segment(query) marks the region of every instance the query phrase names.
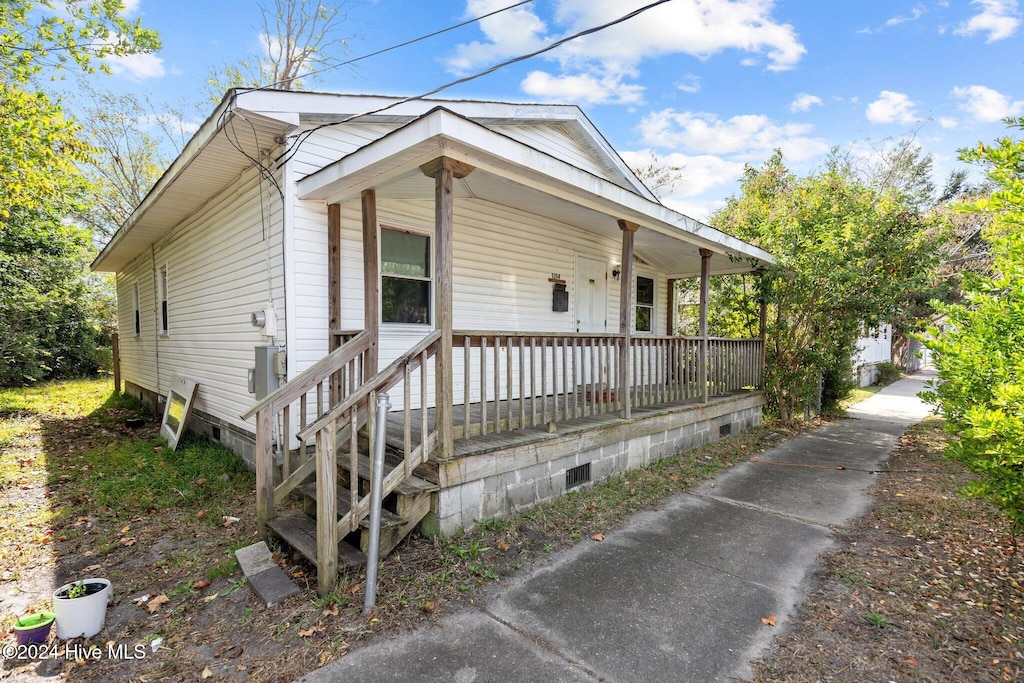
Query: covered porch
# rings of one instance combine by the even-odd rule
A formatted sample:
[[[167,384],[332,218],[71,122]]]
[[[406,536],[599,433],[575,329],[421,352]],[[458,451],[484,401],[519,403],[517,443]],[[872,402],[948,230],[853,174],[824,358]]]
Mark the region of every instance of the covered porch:
[[[253,407],[244,417],[256,417],[257,514],[262,528],[273,527],[278,503],[302,486],[316,502],[315,545],[308,553],[318,566],[321,589],[328,592],[336,580],[340,541],[358,531],[370,508],[366,476],[377,436],[375,409],[379,395],[387,393],[392,405],[385,429],[389,463],[384,480],[384,496],[406,489],[410,496],[434,493],[429,506],[438,518],[445,518],[445,488],[472,485],[445,475],[449,463],[472,459],[478,468],[512,472],[499,462],[518,447],[591,431],[630,449],[631,425],[648,424],[667,433],[684,429],[676,416],[654,424],[652,416],[708,413],[701,407],[721,403],[745,420],[756,404],[759,417],[764,339],[720,339],[707,336],[708,285],[711,275],[755,271],[773,260],[765,252],[671,211],[659,203],[439,108],[296,183],[299,199],[327,203],[330,353]],[[617,290],[618,316],[607,315],[611,295],[592,310],[579,304],[588,285],[600,286],[599,275],[574,279],[576,305],[550,329],[457,329],[455,299],[466,295],[454,278],[455,205],[461,198],[525,212],[620,245],[604,287]],[[434,215],[429,276],[429,324],[419,338],[386,364],[380,361],[388,314],[382,311],[382,266],[380,206],[429,199],[433,200]],[[362,246],[363,329],[342,330],[341,203],[359,197]],[[700,278],[700,328],[697,337],[675,336],[676,279]],[[661,291],[638,297],[636,273],[638,265],[662,275],[646,279]],[[556,291],[567,284],[561,273],[550,273],[548,305],[559,311]],[[421,517],[426,514],[421,496],[404,505]],[[490,249],[501,249],[502,234],[495,233]],[[407,531],[420,520],[403,517]]]

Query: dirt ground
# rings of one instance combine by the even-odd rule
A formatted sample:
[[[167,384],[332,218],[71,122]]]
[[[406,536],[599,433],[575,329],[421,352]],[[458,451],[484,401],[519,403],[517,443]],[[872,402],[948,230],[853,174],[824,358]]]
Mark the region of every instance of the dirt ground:
[[[875,502],[871,513],[839,532],[840,549],[825,556],[818,584],[790,629],[779,637],[768,655],[755,664],[756,681],[1024,681],[1024,558],[1007,532],[1008,520],[986,502],[962,499],[957,490],[972,478],[959,463],[945,459],[941,452],[945,438],[939,421],[934,419],[910,429],[874,489]]]

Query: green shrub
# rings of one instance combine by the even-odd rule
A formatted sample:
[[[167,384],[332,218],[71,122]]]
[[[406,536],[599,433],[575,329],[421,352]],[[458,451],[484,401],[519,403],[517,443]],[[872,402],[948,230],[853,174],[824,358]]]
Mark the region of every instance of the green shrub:
[[[879,386],[886,386],[900,379],[902,374],[900,368],[893,363],[889,362],[884,362],[877,365],[878,375],[874,383]]]
[[[991,197],[970,207],[991,213],[993,220],[985,235],[992,245],[993,266],[991,275],[984,278],[968,274],[964,280],[965,303],[938,307],[947,318],[942,327],[929,330],[933,338],[925,343],[934,351],[939,380],[924,397],[937,404],[947,423],[947,430],[960,437],[950,442],[947,453],[963,462],[980,477],[965,488],[965,494],[993,501],[1010,517],[1015,532],[1024,531],[1024,230],[1024,172],[1024,142],[1004,138],[994,147],[981,146],[962,155],[967,160],[988,162],[991,166],[989,175],[1000,187]],[[1024,119],[1017,119],[1014,124],[1024,128]]]

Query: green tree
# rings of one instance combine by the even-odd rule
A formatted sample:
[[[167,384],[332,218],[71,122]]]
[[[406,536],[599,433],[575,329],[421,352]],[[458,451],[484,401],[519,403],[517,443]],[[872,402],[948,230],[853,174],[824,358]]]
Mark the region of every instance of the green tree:
[[[78,167],[92,158],[93,150],[82,138],[80,126],[66,116],[61,104],[36,85],[36,80],[46,69],[58,70],[74,65],[89,74],[106,58],[159,48],[156,34],[122,17],[123,5],[117,0],[29,2],[25,0],[6,0],[0,4],[0,156],[0,358],[4,363],[0,376],[3,384],[21,384],[45,378],[95,370],[98,327],[94,319],[96,309],[87,269],[92,250],[88,232],[68,220],[81,212],[86,183]]]
[[[1024,141],[1004,137],[994,144],[961,151],[962,160],[985,164],[996,187],[990,196],[964,205],[963,210],[987,215],[991,222],[982,230],[991,248],[991,270],[987,276],[969,272],[964,275],[962,303],[936,305],[945,318],[941,327],[933,326],[928,346],[934,350],[939,381],[925,397],[936,404],[946,420],[947,431],[960,437],[950,442],[947,452],[980,475],[964,492],[994,502],[1008,514],[1016,533],[1024,531]],[[1017,129],[1024,128],[1024,118],[1006,120]]]
[[[817,397],[820,378],[824,380],[824,408],[832,408],[851,386],[850,358],[858,335],[866,327],[886,322],[898,311],[908,292],[918,288],[930,269],[936,230],[910,206],[899,190],[879,191],[857,180],[840,165],[832,164],[820,173],[798,179],[785,166],[778,150],[760,169],[746,168],[741,197],[734,197],[712,219],[713,226],[773,253],[779,261],[756,280],[749,276],[717,279],[712,324],[716,334],[758,335],[760,301],[768,303],[766,388],[771,406],[786,423],[796,419],[798,408]]]

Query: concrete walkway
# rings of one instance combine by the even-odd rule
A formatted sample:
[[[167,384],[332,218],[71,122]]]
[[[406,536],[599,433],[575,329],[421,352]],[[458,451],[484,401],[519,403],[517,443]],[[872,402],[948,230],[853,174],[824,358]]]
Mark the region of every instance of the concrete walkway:
[[[621,529],[607,534],[604,543],[583,542],[556,557],[550,565],[521,574],[506,588],[497,588],[434,627],[361,649],[301,679],[309,683],[329,681],[646,681],[727,681],[751,676],[749,664],[788,623],[805,595],[820,554],[835,547],[831,526],[841,526],[865,513],[870,503],[867,491],[906,427],[928,415],[929,409],[916,396],[932,373],[922,372],[894,384],[856,406],[850,417],[789,441],[731,469],[691,493],[675,496],[660,510],[637,514]],[[766,627],[760,619],[776,614],[778,628]]]

